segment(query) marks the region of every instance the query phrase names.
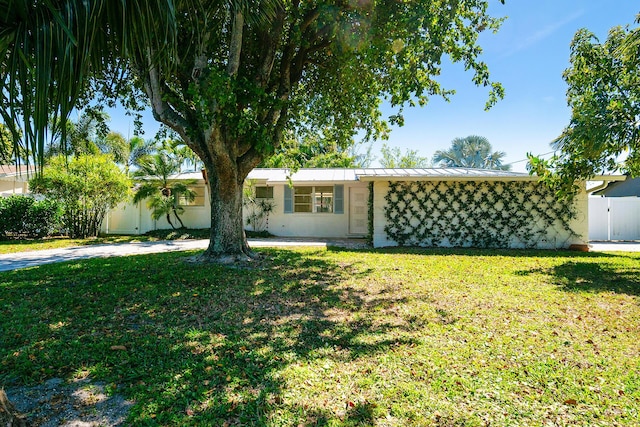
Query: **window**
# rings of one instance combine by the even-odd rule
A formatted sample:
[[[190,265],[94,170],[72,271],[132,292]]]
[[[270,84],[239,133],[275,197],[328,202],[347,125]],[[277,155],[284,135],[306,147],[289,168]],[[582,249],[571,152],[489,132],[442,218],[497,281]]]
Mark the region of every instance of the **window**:
[[[184,196],[185,195],[180,195],[178,199],[178,203],[183,206],[204,206],[205,202],[205,186],[195,186],[189,188],[195,193],[195,197],[192,201],[188,201]]]
[[[333,212],[333,186],[321,186],[315,187],[314,198],[314,212],[323,213],[329,213]]]
[[[313,187],[294,187],[294,212],[299,213],[308,213],[313,212],[312,207],[313,198],[312,197],[313,191]]]
[[[311,186],[295,186],[293,192],[293,212],[300,213],[333,213],[333,186],[319,186],[315,187]]]
[[[255,189],[255,198],[258,199],[272,199],[273,197],[273,187],[261,186],[256,186]]]

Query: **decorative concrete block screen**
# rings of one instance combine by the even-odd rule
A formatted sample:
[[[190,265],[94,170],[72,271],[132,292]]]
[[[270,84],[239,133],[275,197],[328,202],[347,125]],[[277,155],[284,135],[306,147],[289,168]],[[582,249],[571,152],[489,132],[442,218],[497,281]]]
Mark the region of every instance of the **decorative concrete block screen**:
[[[389,182],[389,188],[385,198],[384,214],[386,219],[385,232],[388,238],[401,246],[477,247],[486,248],[528,248],[537,247],[546,248],[567,246],[575,234],[571,228],[571,220],[576,217],[574,205],[570,202],[559,201],[544,184],[536,182],[507,181],[417,181],[413,182]]]

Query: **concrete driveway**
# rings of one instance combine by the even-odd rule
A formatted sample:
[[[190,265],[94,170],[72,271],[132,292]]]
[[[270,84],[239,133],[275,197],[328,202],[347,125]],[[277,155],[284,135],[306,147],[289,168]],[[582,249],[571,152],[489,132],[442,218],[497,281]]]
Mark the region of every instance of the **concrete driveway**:
[[[209,240],[203,239],[201,240],[182,240],[147,242],[92,245],[7,254],[0,254],[0,271],[6,271],[35,266],[45,264],[91,258],[101,258],[177,251],[202,250],[207,248]],[[248,239],[250,247],[284,247],[288,246],[325,247],[329,245],[351,247],[365,246],[363,240],[347,239],[314,240],[297,238],[283,238],[281,239]]]

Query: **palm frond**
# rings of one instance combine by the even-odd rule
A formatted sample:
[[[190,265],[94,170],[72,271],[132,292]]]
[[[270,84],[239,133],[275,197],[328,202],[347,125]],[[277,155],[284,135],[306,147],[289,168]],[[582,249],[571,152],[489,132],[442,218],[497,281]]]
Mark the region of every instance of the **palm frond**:
[[[92,73],[99,73],[110,66],[118,67],[129,56],[144,57],[150,65],[161,62],[164,70],[171,70],[176,47],[175,38],[176,30],[173,0],[132,0],[120,1],[98,0],[52,0],[35,2],[31,0],[0,0],[0,113],[6,125],[11,127],[14,135],[20,134],[17,130],[21,126],[23,137],[37,164],[42,165],[45,143],[49,136],[49,123],[62,124],[60,128],[53,128],[53,133],[59,131],[65,140],[66,129],[64,123],[80,98]]]

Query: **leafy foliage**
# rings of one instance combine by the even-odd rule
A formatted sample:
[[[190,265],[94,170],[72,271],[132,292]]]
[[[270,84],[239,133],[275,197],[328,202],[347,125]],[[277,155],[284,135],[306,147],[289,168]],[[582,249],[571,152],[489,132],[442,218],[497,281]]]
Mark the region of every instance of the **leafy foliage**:
[[[107,155],[88,155],[84,154],[68,159],[63,156],[53,157],[41,174],[32,179],[29,184],[34,193],[41,194],[61,204],[63,211],[63,223],[69,236],[73,238],[83,238],[98,235],[103,220],[108,211],[127,198],[130,190],[131,182],[113,162],[113,158]]]
[[[555,247],[556,243],[561,246],[576,234],[571,228],[571,220],[576,217],[575,206],[569,201],[556,199],[551,191],[544,185],[534,183],[510,182],[419,182],[390,182],[384,212],[386,220],[385,231],[388,237],[401,245],[472,247],[490,248],[495,247]]]
[[[261,198],[257,197],[255,187],[255,182],[250,180],[243,190],[243,211],[246,210],[246,223],[251,229],[251,231],[258,232],[266,231],[269,215],[274,210],[276,205],[274,200],[271,198]]]
[[[13,149],[14,145],[12,136],[9,130],[6,128],[4,124],[0,123],[0,164],[10,164],[14,157],[13,154]]]
[[[171,215],[180,223],[181,227],[185,227],[179,215],[184,212],[184,207],[180,205],[180,197],[190,202],[195,199],[196,193],[189,186],[194,184],[196,180],[176,180],[171,178],[180,173],[184,159],[179,154],[172,150],[170,145],[166,145],[158,151],[139,160],[139,168],[133,175],[139,184],[133,198],[134,203],[138,203],[148,198],[147,206],[152,210],[152,217],[155,221],[164,216],[171,227],[176,228],[171,219]]]
[[[144,1],[109,2],[105,0],[39,2],[21,1],[16,9],[28,16],[10,10],[7,17],[19,27],[10,26],[0,40],[0,55],[9,57],[1,76],[9,75],[9,83],[0,88],[15,96],[5,102],[13,119],[16,105],[21,105],[26,117],[40,117],[49,104],[64,119],[88,78],[100,74],[107,83],[114,74],[126,78],[114,80],[125,87],[119,93],[143,90],[156,119],[179,134],[180,138],[201,158],[207,171],[212,203],[212,242],[208,256],[247,253],[240,214],[242,183],[251,170],[280,147],[286,134],[297,136],[322,132],[327,139],[346,146],[361,131],[365,140],[385,135],[389,128],[378,107],[385,99],[397,110],[389,120],[401,124],[403,106],[426,103],[431,96],[449,97],[453,92],[438,83],[443,56],[464,64],[475,84],[489,88],[489,106],[503,95],[501,86],[490,79],[487,66],[482,60],[478,39],[480,32],[497,30],[502,20],[487,15],[488,0],[422,0],[402,3],[394,0],[352,2],[232,1]],[[43,38],[50,44],[37,44],[39,34],[48,31],[57,37]],[[24,41],[25,49],[16,53],[8,47]],[[36,88],[37,99],[31,99],[26,88]],[[44,129],[39,121],[29,129]],[[43,73],[31,76],[25,68]],[[17,61],[21,53],[28,61]]]
[[[0,237],[17,237],[40,238],[51,234],[59,229],[62,211],[58,202],[46,199],[40,201],[36,200],[32,197],[23,195],[14,195],[4,198],[0,196]]]
[[[587,179],[601,173],[614,172],[620,170],[634,176],[640,175],[640,129],[638,125],[640,114],[640,57],[639,53],[640,28],[632,29],[615,27],[610,30],[606,40],[602,43],[587,29],[578,30],[571,44],[570,67],[564,73],[564,78],[569,87],[567,91],[568,103],[572,110],[571,122],[554,142],[554,147],[560,151],[550,159],[546,160],[530,156],[530,170],[545,178],[560,194],[573,194],[576,190],[575,181]]]
[[[347,168],[356,167],[356,160],[355,156],[351,155],[347,149],[340,147],[337,143],[329,141],[318,136],[307,136],[302,143],[293,138],[291,138],[285,141],[275,154],[266,159],[261,163],[260,167],[271,168],[286,168],[294,170],[301,168]]]
[[[434,153],[433,161],[444,167],[459,167],[504,170],[510,170],[510,165],[502,165],[502,159],[507,153],[497,151],[492,153],[492,146],[486,138],[481,136],[472,135],[464,138],[455,138],[450,148],[446,150],[439,150]]]
[[[105,0],[55,0],[42,2],[27,0],[0,0],[0,55],[3,59],[0,70],[0,113],[6,125],[10,126],[14,135],[18,135],[18,126],[22,127],[25,145],[34,156],[40,166],[44,164],[44,149],[49,125],[54,124],[53,133],[60,132],[65,140],[66,128],[64,122],[88,89],[90,77],[110,76],[103,81],[124,81],[122,71],[117,69],[122,65],[122,59],[134,55],[147,55],[149,51],[156,52],[148,59],[162,63],[162,53],[171,58],[171,49],[176,49],[175,37],[174,2],[170,0],[131,0],[120,2]],[[112,83],[103,88],[113,92]]]
[[[431,166],[431,163],[427,157],[421,157],[417,150],[406,149],[405,153],[403,155],[399,147],[390,147],[384,143],[381,149],[382,158],[380,159],[380,163],[383,168],[427,168]]]

